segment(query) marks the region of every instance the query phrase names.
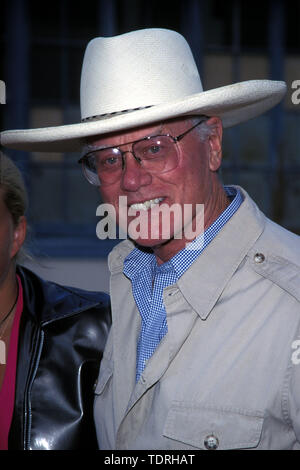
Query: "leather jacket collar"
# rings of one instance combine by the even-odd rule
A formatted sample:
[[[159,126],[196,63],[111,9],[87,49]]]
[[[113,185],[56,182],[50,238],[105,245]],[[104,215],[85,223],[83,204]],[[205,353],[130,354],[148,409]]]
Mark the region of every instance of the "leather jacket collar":
[[[27,312],[31,316],[34,321],[43,325],[81,312],[99,305],[99,293],[91,292],[76,288],[63,286],[52,282],[45,281],[25,267],[18,266],[17,273],[20,277],[23,288],[23,299],[26,306]]]

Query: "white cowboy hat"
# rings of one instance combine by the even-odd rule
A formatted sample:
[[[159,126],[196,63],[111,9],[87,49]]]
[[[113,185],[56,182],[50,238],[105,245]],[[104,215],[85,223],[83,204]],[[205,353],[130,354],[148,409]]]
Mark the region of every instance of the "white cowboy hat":
[[[265,80],[252,80],[221,87],[203,92],[201,80],[188,43],[179,33],[170,30],[153,28],[135,31],[113,37],[98,37],[89,42],[85,53],[82,70],[80,93],[82,122],[74,124],[23,130],[9,130],[1,133],[1,144],[12,148],[31,151],[78,151],[87,137],[119,131],[185,115],[195,115],[220,116],[224,127],[230,127],[261,114],[276,105],[285,94],[286,86],[284,82]]]

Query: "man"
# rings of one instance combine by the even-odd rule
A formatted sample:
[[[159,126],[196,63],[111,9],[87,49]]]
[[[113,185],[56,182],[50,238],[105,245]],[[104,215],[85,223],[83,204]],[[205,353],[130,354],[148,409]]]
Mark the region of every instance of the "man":
[[[300,449],[299,391],[300,377],[300,289],[300,238],[268,220],[243,189],[235,186],[223,187],[218,177],[222,156],[221,144],[222,129],[254,117],[269,109],[281,100],[286,90],[282,82],[251,81],[203,92],[200,79],[188,45],[179,33],[151,28],[111,38],[96,38],[87,47],[82,71],[81,92],[82,123],[55,128],[3,132],[2,143],[17,148],[43,150],[73,150],[85,141],[81,161],[85,175],[91,183],[99,186],[104,201],[113,205],[120,226],[127,229],[131,239],[120,243],[109,256],[113,325],[106,347],[95,392],[95,419],[100,449]]]

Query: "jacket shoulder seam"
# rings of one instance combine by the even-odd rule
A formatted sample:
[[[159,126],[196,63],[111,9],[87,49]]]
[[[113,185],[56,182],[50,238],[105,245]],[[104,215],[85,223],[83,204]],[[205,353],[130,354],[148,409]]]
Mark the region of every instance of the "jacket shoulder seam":
[[[300,267],[296,264],[285,258],[271,254],[263,253],[264,259],[262,260],[255,261],[255,255],[249,256],[252,269],[258,274],[268,279],[293,297],[300,303]]]

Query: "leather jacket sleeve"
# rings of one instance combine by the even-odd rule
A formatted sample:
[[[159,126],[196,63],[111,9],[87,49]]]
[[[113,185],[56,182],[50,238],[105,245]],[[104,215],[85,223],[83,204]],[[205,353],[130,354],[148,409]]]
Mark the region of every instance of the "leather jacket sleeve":
[[[97,449],[97,444],[93,416],[93,388],[98,372],[110,324],[109,298],[107,294],[87,292],[77,289],[60,286],[54,283],[42,280],[25,268],[21,268],[17,271],[21,278],[24,292],[24,310],[22,314],[19,334],[18,355],[14,413],[9,436],[9,449],[68,450]]]

